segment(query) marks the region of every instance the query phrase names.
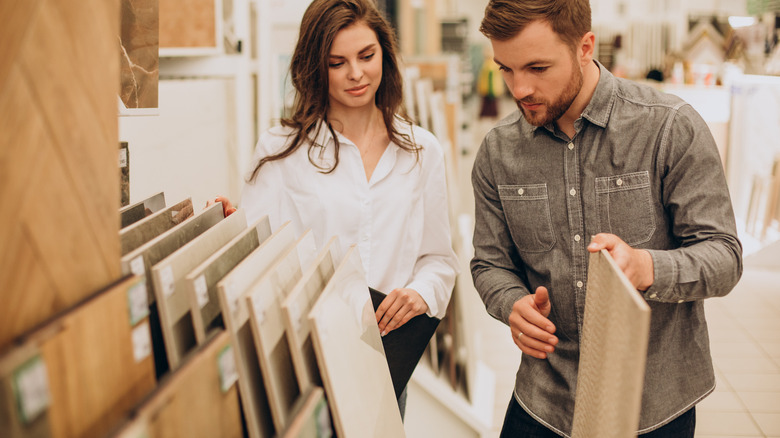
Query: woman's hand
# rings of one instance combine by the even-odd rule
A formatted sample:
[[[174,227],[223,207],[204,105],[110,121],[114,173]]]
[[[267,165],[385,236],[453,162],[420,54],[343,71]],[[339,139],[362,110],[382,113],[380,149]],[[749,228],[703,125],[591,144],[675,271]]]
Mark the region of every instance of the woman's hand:
[[[428,306],[418,292],[412,289],[403,288],[405,289],[395,289],[388,294],[377,309],[376,314],[377,321],[381,335],[383,336],[404,324],[412,318],[428,311]]]
[[[208,200],[206,204],[206,208],[218,202],[221,202],[223,207],[223,214],[225,218],[236,211],[229,199],[221,196],[217,196],[214,200]]]

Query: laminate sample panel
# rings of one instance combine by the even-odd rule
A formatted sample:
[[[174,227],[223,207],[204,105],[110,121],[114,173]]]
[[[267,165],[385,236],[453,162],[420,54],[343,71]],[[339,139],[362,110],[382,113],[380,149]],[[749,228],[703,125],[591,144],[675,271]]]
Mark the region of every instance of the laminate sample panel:
[[[327,402],[324,396],[324,392],[321,387],[313,386],[301,398],[302,403],[297,408],[288,427],[284,431],[281,438],[328,438],[333,436],[333,429]]]
[[[170,374],[168,378],[162,381],[151,397],[144,402],[133,414],[129,421],[112,436],[127,438],[176,438],[211,437],[238,438],[242,437],[241,409],[235,381],[235,373],[230,336],[224,331],[218,331],[204,345],[186,357],[180,368]]]
[[[184,280],[184,287],[188,294],[195,331],[196,339],[199,345],[205,341],[207,332],[216,326],[221,314],[217,293],[217,283],[272,234],[269,219],[265,216],[256,222],[218,250],[187,274]]]
[[[279,431],[275,431],[265,388],[259,367],[258,353],[255,347],[249,317],[249,311],[244,297],[248,288],[264,274],[268,266],[296,242],[289,222],[284,224],[277,230],[218,283],[217,288],[221,312],[234,349],[240,392],[250,438],[269,437],[273,436]]]
[[[322,375],[337,434],[340,438],[363,437],[367,436],[395,438],[405,436],[404,430],[368,289],[362,264],[357,248],[352,245],[309,314],[317,358]]]
[[[120,207],[121,228],[126,227],[144,218],[165,208],[166,205],[163,191],[153,195],[153,196],[121,208]],[[140,209],[140,213],[136,212]]]
[[[120,278],[118,230],[120,197],[116,142],[118,138],[117,101],[119,67],[116,40],[119,29],[119,4],[118,0],[62,2],[58,0],[1,1],[0,52],[0,188],[0,289],[4,303],[0,308],[0,350],[19,336]]]
[[[167,231],[187,219],[193,216],[194,213],[191,199],[189,198],[172,206],[161,209],[126,227],[121,229],[119,232],[121,248],[121,254],[125,255]]]
[[[339,245],[337,236],[333,236],[320,252],[312,263],[305,267],[300,279],[292,289],[282,303],[282,314],[294,367],[299,388],[304,389],[312,385],[323,386],[322,380],[316,358],[311,333],[311,325],[307,317],[311,309],[335,271],[335,267]]]
[[[222,220],[160,261],[152,267],[151,272],[168,362],[171,369],[176,369],[183,355],[196,345],[192,316],[190,312],[189,298],[184,287],[184,276],[246,228],[246,219],[244,210],[239,210]]]
[[[221,1],[213,0],[159,0],[159,43],[161,48],[214,48],[218,47],[217,39],[223,36],[217,34],[217,19],[221,20]]]
[[[282,317],[281,303],[295,284],[301,278],[302,264],[310,264],[316,254],[316,246],[311,231],[307,230],[293,245],[280,255],[267,269],[264,275],[247,290],[245,297],[249,312],[252,331],[258,356],[260,368],[267,394],[274,425],[277,431],[285,430],[296,401],[301,395],[301,389],[298,384]]]
[[[45,415],[50,427],[50,437],[73,437],[102,436],[115,427],[132,407],[151,392],[156,384],[152,359],[146,295],[143,279],[139,277],[130,277],[103,291],[34,332],[26,340],[22,350],[36,351],[45,370],[46,388],[40,387],[38,393],[48,392]],[[8,368],[0,364],[0,369]]]
[[[588,274],[588,281],[575,404],[572,437],[622,437],[635,436],[638,427],[650,324],[650,308],[641,296],[628,280],[606,250],[590,254]]]

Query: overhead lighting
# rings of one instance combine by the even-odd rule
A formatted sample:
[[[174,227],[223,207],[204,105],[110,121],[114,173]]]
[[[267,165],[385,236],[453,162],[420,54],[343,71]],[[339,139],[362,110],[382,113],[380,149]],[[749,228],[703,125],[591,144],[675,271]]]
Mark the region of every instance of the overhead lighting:
[[[730,16],[728,19],[729,25],[733,28],[739,28],[751,26],[756,24],[756,18],[748,16]]]

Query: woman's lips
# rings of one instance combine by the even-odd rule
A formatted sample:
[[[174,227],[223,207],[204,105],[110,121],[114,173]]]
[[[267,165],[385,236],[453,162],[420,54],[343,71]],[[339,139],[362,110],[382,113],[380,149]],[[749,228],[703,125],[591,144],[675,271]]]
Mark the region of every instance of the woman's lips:
[[[359,96],[363,94],[367,91],[368,87],[368,85],[364,85],[362,86],[351,88],[346,90],[346,92],[354,96]]]

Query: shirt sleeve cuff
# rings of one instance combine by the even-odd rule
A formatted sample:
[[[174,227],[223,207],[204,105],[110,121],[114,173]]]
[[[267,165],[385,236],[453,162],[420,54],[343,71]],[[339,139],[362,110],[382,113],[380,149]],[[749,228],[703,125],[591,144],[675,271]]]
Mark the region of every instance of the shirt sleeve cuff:
[[[652,286],[643,293],[646,300],[663,301],[673,301],[672,295],[675,283],[676,276],[676,267],[672,258],[668,251],[660,250],[647,250],[651,255],[653,262],[653,270],[654,278]]]
[[[407,288],[414,290],[421,296],[428,306],[428,310],[426,314],[431,317],[435,317],[441,319],[443,318],[446,311],[446,305],[441,306],[437,299],[435,294],[431,287],[420,282],[413,282],[407,286]]]

